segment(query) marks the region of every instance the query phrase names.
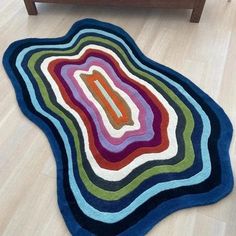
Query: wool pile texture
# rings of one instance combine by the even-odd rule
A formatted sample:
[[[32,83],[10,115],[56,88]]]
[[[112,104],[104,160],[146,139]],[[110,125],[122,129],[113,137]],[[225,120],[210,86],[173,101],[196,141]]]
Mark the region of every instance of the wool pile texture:
[[[85,19],[75,23],[64,37],[53,39],[25,39],[12,43],[4,54],[3,64],[15,89],[18,102],[24,114],[33,122],[43,130],[49,141],[57,164],[57,176],[58,204],[67,226],[72,235],[144,235],[156,224],[171,213],[183,208],[214,203],[228,194],[233,188],[233,177],[228,153],[232,135],[232,125],[223,110],[207,95],[189,80],[178,73],[147,58],[140,50],[129,35],[117,26],[91,19]]]

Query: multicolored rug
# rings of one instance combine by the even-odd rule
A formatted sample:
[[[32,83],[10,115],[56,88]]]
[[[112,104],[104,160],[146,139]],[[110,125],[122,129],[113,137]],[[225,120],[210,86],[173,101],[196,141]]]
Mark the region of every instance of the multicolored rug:
[[[89,19],[76,22],[66,36],[55,39],[27,39],[12,43],[5,53],[3,63],[15,89],[19,105],[26,116],[43,130],[49,141],[57,163],[58,202],[61,212],[72,235],[143,235],[162,219],[175,211],[184,208],[214,203],[228,194],[233,188],[233,179],[228,151],[232,135],[232,126],[224,112],[213,100],[190,81],[176,72],[145,57],[129,35],[117,26]]]

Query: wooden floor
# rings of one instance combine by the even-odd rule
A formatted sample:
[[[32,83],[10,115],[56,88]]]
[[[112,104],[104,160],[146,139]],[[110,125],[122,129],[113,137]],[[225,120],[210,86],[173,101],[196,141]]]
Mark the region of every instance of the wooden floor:
[[[205,7],[200,24],[189,24],[190,11],[180,10],[159,10],[103,8],[40,4],[38,16],[28,17],[24,8],[23,1],[7,0],[0,0],[0,58],[10,42],[27,37],[55,37],[63,35],[75,21],[86,17],[90,17],[118,24],[131,34],[146,55],[182,73],[198,85],[218,102],[224,109],[229,116],[235,128],[236,126],[236,0],[229,3],[225,0],[208,0]],[[54,158],[46,138],[41,130],[24,117],[17,105],[13,88],[5,73],[2,65],[0,65],[0,235],[9,236],[21,235],[64,236],[69,234],[65,226],[57,206],[56,191],[55,166]],[[183,210],[173,214],[158,224],[148,235],[169,236],[236,236],[236,193],[235,189],[228,197],[214,205]],[[236,168],[235,134],[230,150],[233,169]]]

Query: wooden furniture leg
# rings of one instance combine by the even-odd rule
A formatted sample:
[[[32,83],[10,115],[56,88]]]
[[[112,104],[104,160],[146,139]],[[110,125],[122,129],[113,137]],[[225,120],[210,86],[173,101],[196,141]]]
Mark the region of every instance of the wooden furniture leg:
[[[206,0],[147,0],[149,1],[143,0],[139,0],[137,4],[137,5],[144,6],[154,7],[169,8],[174,8],[193,9],[190,21],[196,23],[200,21],[201,16],[205,3]],[[72,3],[78,3],[92,5],[112,5],[117,6],[122,5],[123,7],[126,3],[129,6],[134,6],[136,2],[136,1],[132,0],[128,1],[128,2],[124,0],[114,1],[110,0],[24,0],[27,10],[28,14],[31,15],[37,15],[37,9],[35,4],[36,2],[49,3],[63,3],[67,4]]]
[[[199,23],[202,13],[205,3],[206,0],[195,0],[195,1],[191,17],[190,22],[197,23]]]
[[[38,14],[35,2],[34,0],[24,0],[25,5],[28,13],[30,15],[36,15]]]

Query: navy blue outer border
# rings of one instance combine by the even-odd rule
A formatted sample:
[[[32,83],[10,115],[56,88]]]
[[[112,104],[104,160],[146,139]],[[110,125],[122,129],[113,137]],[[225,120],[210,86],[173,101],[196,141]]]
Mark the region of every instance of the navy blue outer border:
[[[143,64],[147,64],[159,71],[163,71],[178,78],[182,82],[198,93],[217,115],[220,123],[222,132],[219,140],[218,141],[218,150],[220,158],[222,177],[222,183],[209,192],[198,194],[186,195],[169,200],[161,204],[158,208],[154,209],[145,217],[136,224],[125,231],[122,235],[143,235],[148,232],[151,228],[161,220],[170,214],[178,210],[191,207],[212,204],[223,198],[231,192],[233,188],[233,175],[230,162],[229,149],[233,130],[231,122],[223,110],[218,104],[199,88],[189,80],[177,72],[146,57],[140,50],[131,37],[121,28],[112,24],[98,21],[93,19],[85,19],[76,22],[65,36],[54,39],[46,38],[42,39],[34,38],[20,40],[11,44],[6,51],[3,57],[3,65],[12,83],[15,90],[17,100],[20,107],[25,116],[42,129],[48,139],[54,155],[55,157],[60,156],[60,149],[51,131],[44,121],[32,114],[30,110],[28,110],[25,104],[20,85],[19,85],[15,76],[11,69],[10,58],[13,51],[19,46],[27,42],[44,42],[48,44],[51,42],[59,43],[63,40],[70,39],[71,36],[78,31],[79,26],[84,24],[100,26],[102,28],[109,28],[119,33],[125,41],[129,43],[135,51],[135,53]],[[57,167],[57,191],[59,207],[68,228],[72,235],[91,235],[91,233],[80,227],[74,218],[69,208],[65,203],[66,202],[63,187],[63,178],[61,168],[63,167],[60,159],[55,158]]]

